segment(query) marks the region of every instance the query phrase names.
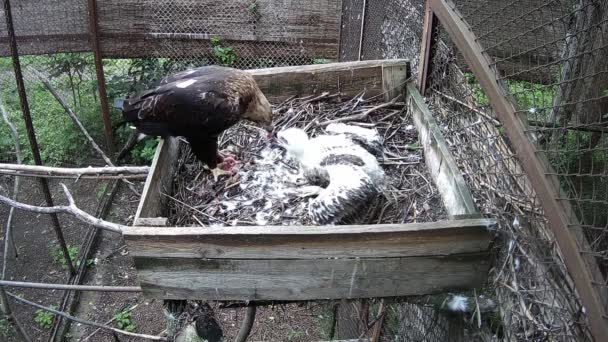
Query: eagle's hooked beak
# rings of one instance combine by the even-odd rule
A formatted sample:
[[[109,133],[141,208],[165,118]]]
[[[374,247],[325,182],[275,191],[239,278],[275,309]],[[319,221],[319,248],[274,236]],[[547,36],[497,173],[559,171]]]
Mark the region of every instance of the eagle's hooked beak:
[[[264,125],[263,127],[267,132],[267,139],[271,140],[275,137],[275,133],[274,131],[275,129],[273,125],[271,124],[267,125]]]

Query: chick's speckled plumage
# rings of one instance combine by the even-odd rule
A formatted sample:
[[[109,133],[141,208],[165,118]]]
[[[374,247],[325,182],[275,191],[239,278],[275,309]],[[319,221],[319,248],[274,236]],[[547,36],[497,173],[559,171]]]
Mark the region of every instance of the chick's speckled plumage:
[[[318,196],[309,202],[309,213],[316,224],[335,224],[354,214],[365,205],[367,200],[371,199],[381,191],[383,185],[385,174],[375,155],[368,151],[373,151],[381,156],[381,145],[379,136],[372,130],[355,127],[356,129],[341,124],[327,128],[328,134],[320,135],[310,140],[302,129],[292,128],[277,133],[279,141],[293,158],[297,160],[307,178],[321,180],[327,182],[327,187],[317,189]]]

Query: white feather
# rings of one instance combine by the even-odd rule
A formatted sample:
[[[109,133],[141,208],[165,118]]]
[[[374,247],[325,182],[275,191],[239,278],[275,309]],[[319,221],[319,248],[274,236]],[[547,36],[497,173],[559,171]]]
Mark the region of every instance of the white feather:
[[[371,130],[342,124],[328,125],[327,131],[332,135],[320,135],[310,140],[303,130],[295,128],[287,129],[278,133],[278,138],[291,157],[297,160],[301,166],[305,175],[309,177],[316,176],[329,180],[329,184],[326,189],[319,190],[319,196],[309,201],[309,212],[316,223],[335,223],[351,214],[382,187],[385,175],[375,156],[349,138],[347,134],[355,135],[360,139],[373,143],[379,143],[380,139],[375,130]]]
[[[469,309],[468,308],[469,299],[466,297],[458,295],[454,295],[447,304],[449,309],[452,311],[457,312],[465,312]]]
[[[185,88],[191,85],[197,81],[193,79],[189,79],[191,80],[185,80],[187,81],[180,82],[176,84],[176,87],[181,88]]]

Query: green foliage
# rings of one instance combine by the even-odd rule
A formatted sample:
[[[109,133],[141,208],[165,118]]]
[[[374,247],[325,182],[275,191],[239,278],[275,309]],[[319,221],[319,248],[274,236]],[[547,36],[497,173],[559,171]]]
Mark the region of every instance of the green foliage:
[[[139,144],[135,146],[131,152],[131,156],[134,162],[140,164],[149,164],[152,160],[154,156],[157,146],[161,138],[147,138],[144,142]]]
[[[315,325],[318,330],[322,335],[324,339],[329,339],[333,336],[330,336],[333,327],[332,326],[334,322],[333,315],[334,315],[333,310],[333,305],[324,305],[323,308],[322,313],[315,317]]]
[[[35,315],[34,320],[41,328],[46,329],[50,329],[52,326],[55,315],[54,313],[40,309],[39,309],[35,311]],[[49,308],[51,308],[56,310],[58,308],[54,305]]]
[[[31,66],[51,76],[51,84],[65,99],[95,140],[103,142],[103,124],[100,118],[100,107],[96,92],[96,83],[92,67],[91,54],[57,54],[52,56],[29,56],[21,58],[24,68]],[[33,123],[44,164],[55,165],[67,162],[74,164],[80,163],[90,155],[89,149],[83,147],[87,144],[84,138],[68,117],[63,108],[39,81],[33,78],[26,80],[26,90]],[[25,163],[31,163],[32,159],[31,151],[26,147],[28,142],[15,82],[10,78],[0,84],[2,88],[2,99],[10,119],[17,129]],[[14,160],[13,152],[14,143],[7,127],[1,122],[0,132],[0,160],[10,161]],[[8,58],[0,58],[0,72],[4,74],[12,74],[12,67]]]
[[[237,58],[233,48],[229,47],[222,47],[220,38],[211,38],[211,43],[213,48],[213,55],[218,59],[219,63],[225,66],[232,66],[236,62]]]
[[[259,3],[257,3],[257,0],[249,0],[245,3],[249,13],[252,18],[253,22],[258,22],[261,18],[262,16],[259,9]]]
[[[485,106],[489,104],[489,101],[478,82],[476,80],[475,76],[471,73],[464,73],[465,80],[466,80],[469,86],[472,90],[472,95],[478,105]]]
[[[523,81],[513,80],[507,80],[507,85],[509,92],[513,97],[517,106],[518,110],[528,111],[536,117],[532,119],[540,121],[546,120],[546,111],[552,107],[555,94],[554,89],[550,86]],[[477,103],[482,106],[489,106],[489,101],[483,90],[472,73],[465,73],[464,75],[467,82],[472,90],[473,97]]]
[[[313,59],[312,62],[312,64],[324,64],[336,62],[334,60],[330,59]]]
[[[0,336],[7,338],[11,337],[13,334],[13,329],[12,325],[8,319],[4,317],[0,318]]]
[[[53,246],[49,249],[49,253],[54,262],[61,265],[64,270],[68,270],[68,264],[64,257],[62,250],[60,246]],[[68,245],[67,248],[70,259],[73,262],[77,258],[79,251],[79,247],[75,246]],[[75,266],[79,266],[78,262]]]
[[[518,110],[530,111],[533,114],[541,113],[552,107],[555,94],[554,90],[550,87],[545,85],[522,81],[509,80],[507,83],[510,93],[513,97],[517,106]],[[533,119],[543,121],[547,119],[545,116]]]
[[[131,312],[125,309],[114,316],[117,328],[123,330],[130,332],[134,332],[136,330],[136,326],[132,323],[132,319]]]
[[[301,339],[305,337],[306,336],[306,332],[302,330],[296,329],[290,329],[287,333],[287,339],[288,341],[292,341],[297,339]]]
[[[96,195],[97,200],[100,201],[105,193],[107,189],[108,185],[108,183],[102,183],[97,190]]]

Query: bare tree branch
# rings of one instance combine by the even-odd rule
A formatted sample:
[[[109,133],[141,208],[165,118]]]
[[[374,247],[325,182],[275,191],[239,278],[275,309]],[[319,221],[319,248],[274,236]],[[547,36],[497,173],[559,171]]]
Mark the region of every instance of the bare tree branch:
[[[14,236],[12,228],[12,222],[14,214],[14,208],[10,208],[5,230],[5,241],[3,255],[3,264],[2,268],[1,279],[5,278],[8,254],[8,249],[12,246],[17,257],[18,255],[17,249],[14,243]],[[9,128],[14,142],[16,158],[17,158],[17,163],[22,164],[22,158],[18,133],[16,129],[9,119],[8,114],[3,104],[2,98],[0,101],[0,110],[3,120]],[[20,177],[15,177],[12,196],[15,201],[17,199],[20,183]]]
[[[134,333],[118,329],[98,323],[82,319],[69,315],[65,313],[30,301],[19,297],[10,293],[6,293],[15,300],[22,303],[59,315],[75,322],[96,327],[116,333],[124,335],[137,337],[151,340],[164,341],[169,341],[169,339],[159,336],[143,334]]]
[[[362,120],[366,118],[375,111],[383,108],[392,106],[396,104],[401,95],[399,95],[390,101],[376,106],[369,109],[362,113],[348,116],[326,121],[318,124],[321,126],[326,126],[333,123]]]
[[[90,135],[86,129],[79,120],[75,114],[69,107],[67,104],[55,90],[45,76],[37,70],[31,67],[29,69],[37,76],[44,85],[60,104],[68,115],[90,143],[95,150],[102,158],[108,166],[115,166],[113,162],[107,157],[103,151],[95,142]],[[122,181],[126,183],[130,190],[139,195],[139,194],[132,184],[124,179]]]
[[[106,155],[103,151],[96,143],[74,113],[63,99],[55,90],[50,83],[48,79],[37,70],[30,67],[29,69],[35,74],[47,89],[51,93],[64,109],[65,111],[75,124],[80,130],[89,142],[93,148],[102,158],[108,166],[114,166],[112,162]]]
[[[92,285],[76,285],[64,284],[42,283],[28,282],[12,281],[0,280],[0,287],[11,287],[28,288],[37,289],[60,290],[92,291],[103,292],[140,292],[143,290],[138,286],[114,286]]]
[[[125,179],[145,179],[149,171],[149,166],[143,166],[94,167],[78,168],[70,168],[50,167],[34,165],[25,165],[0,163],[0,174],[20,176],[40,177],[47,178],[61,178],[92,179],[114,179],[118,178]]]
[[[129,228],[128,226],[117,224],[103,220],[89,214],[77,207],[71,194],[65,185],[61,184],[62,187],[69,204],[68,206],[60,206],[46,207],[36,206],[18,202],[4,196],[0,195],[0,203],[4,203],[10,206],[18,209],[47,214],[60,213],[64,213],[69,214],[81,221],[102,229],[118,233],[122,233],[123,229]]]

